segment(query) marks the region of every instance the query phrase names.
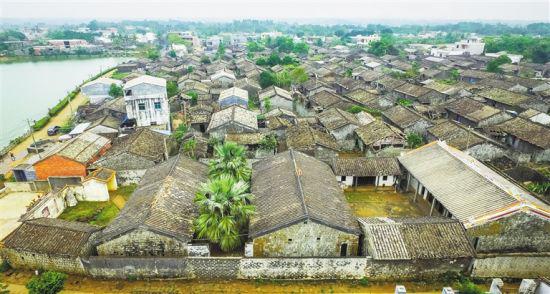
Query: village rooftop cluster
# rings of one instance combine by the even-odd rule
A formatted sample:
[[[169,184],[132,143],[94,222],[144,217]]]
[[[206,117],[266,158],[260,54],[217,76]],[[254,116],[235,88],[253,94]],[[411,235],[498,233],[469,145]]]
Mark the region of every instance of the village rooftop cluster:
[[[341,278],[393,280],[433,278],[455,273],[476,277],[535,278],[550,275],[550,209],[547,190],[537,189],[549,180],[541,171],[550,163],[550,65],[534,63],[518,54],[487,53],[482,36],[467,34],[460,41],[436,45],[419,43],[384,48],[387,32],[352,36],[350,42],[333,45],[331,36],[287,35],[280,32],[232,33],[203,37],[191,31],[172,31],[162,35],[146,32],[135,39],[161,48],[157,53],[130,61],[79,87],[90,103],[77,107],[72,130],[59,141],[53,139],[29,150],[30,158],[12,169],[14,179],[1,192],[4,200],[21,191],[38,195],[2,234],[1,257],[15,268],[43,269],[108,278],[231,278],[337,279]],[[101,223],[95,215],[67,220],[67,213],[85,205],[108,203],[123,189],[133,188],[112,216]],[[47,45],[32,46],[33,55],[85,46],[86,40],[50,40]],[[223,220],[218,238],[200,231],[207,214],[214,215],[220,209],[233,218]],[[237,193],[239,209],[219,208],[214,195]],[[104,29],[96,39],[107,44],[117,32]],[[217,175],[222,166],[234,174]],[[495,59],[503,61],[493,69]],[[235,223],[236,231],[226,229]]]

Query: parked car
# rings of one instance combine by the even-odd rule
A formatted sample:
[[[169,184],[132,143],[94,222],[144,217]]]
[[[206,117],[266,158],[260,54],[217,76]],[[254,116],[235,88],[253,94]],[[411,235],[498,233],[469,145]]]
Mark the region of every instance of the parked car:
[[[55,126],[48,128],[47,133],[49,136],[53,136],[57,134],[61,128],[60,126]]]
[[[68,135],[70,134],[66,134],[64,135],[60,135],[62,136],[58,137],[58,141],[62,142],[65,141],[72,139],[72,136]]]

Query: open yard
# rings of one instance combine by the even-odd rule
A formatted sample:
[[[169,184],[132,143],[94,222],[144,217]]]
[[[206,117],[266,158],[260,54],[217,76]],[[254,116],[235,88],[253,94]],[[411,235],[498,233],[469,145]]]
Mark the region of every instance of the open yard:
[[[27,210],[27,206],[34,200],[39,198],[41,194],[32,192],[12,192],[0,198],[0,241],[4,238],[15,229],[20,225],[18,221],[21,215],[25,214]]]
[[[131,185],[129,186],[122,186],[118,188],[118,190],[110,192],[110,200],[105,202],[99,202],[81,201],[75,206],[66,208],[64,212],[58,217],[61,219],[72,221],[84,222],[100,226],[106,226],[113,220],[122,208],[132,193],[135,189],[136,185]]]
[[[360,217],[396,217],[419,216],[425,215],[416,205],[411,203],[406,195],[400,193],[394,192],[393,188],[380,188],[376,190],[372,187],[358,187],[355,191],[352,189],[346,191],[345,194],[347,200],[350,205],[355,216]]]

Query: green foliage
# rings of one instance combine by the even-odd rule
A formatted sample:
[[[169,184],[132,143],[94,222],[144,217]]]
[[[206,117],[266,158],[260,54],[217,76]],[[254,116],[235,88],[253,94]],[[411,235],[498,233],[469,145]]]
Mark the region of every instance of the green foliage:
[[[52,118],[48,115],[47,115],[42,118],[36,121],[35,122],[32,126],[32,128],[34,131],[38,131],[45,127],[50,120]]]
[[[43,273],[39,277],[34,277],[26,284],[26,288],[28,289],[30,294],[52,294],[59,293],[63,289],[67,276],[66,274],[52,271],[48,271]]]
[[[130,73],[120,72],[115,71],[111,76],[111,78],[121,80],[127,77]]]
[[[170,50],[168,53],[168,56],[174,58],[178,57],[177,56],[176,52],[174,50]]]
[[[6,272],[11,269],[11,267],[8,261],[4,259],[0,265],[0,273],[2,273]]]
[[[166,85],[167,91],[167,93],[168,97],[172,97],[178,94],[179,93],[179,89],[176,81],[168,81]]]
[[[249,204],[253,197],[253,194],[248,193],[249,185],[246,181],[237,180],[229,175],[223,174],[219,177],[213,178],[202,184],[197,193],[194,201],[199,207],[199,215],[195,222],[195,228],[198,238],[206,238],[212,242],[218,243],[222,251],[230,251],[240,246],[244,239],[241,234],[245,229],[247,225],[249,217],[254,213],[255,207]]]
[[[278,145],[276,136],[273,134],[269,134],[271,135],[266,135],[260,142],[260,149],[265,150],[275,150],[275,149],[277,146]]]
[[[151,59],[152,60],[158,60],[160,57],[160,53],[158,49],[156,48],[149,48],[146,52],[147,58]]]
[[[226,51],[225,43],[221,42],[220,43],[217,50],[216,55],[216,59],[219,59],[223,57]]]
[[[170,135],[177,141],[175,142],[181,143],[183,139],[183,138],[188,131],[188,126],[182,123],[174,130],[174,132]]]
[[[545,182],[541,183],[531,183],[527,185],[527,188],[531,191],[538,194],[545,194],[549,192],[550,192],[550,182]]]
[[[244,147],[233,142],[225,142],[224,144],[216,145],[214,148],[214,158],[209,163],[209,176],[212,178],[218,178],[224,175],[228,175],[239,181],[249,181],[251,174],[251,169],[248,165],[246,160]]]
[[[207,56],[202,56],[200,60],[202,64],[210,64],[211,62],[210,58]]]
[[[189,91],[185,94],[191,97],[191,103],[192,105],[196,105],[198,101],[198,94],[195,92],[193,91]]]
[[[351,113],[356,114],[360,112],[364,111],[365,108],[358,105],[353,105],[346,110]]]
[[[8,289],[8,285],[5,284],[0,281],[0,294],[8,294],[11,292]]]
[[[118,86],[114,83],[110,85],[109,94],[109,95],[114,98],[123,96],[123,90],[121,86]]]
[[[419,147],[423,144],[423,139],[419,134],[415,133],[410,133],[406,136],[406,140],[409,148],[413,149]]]
[[[351,78],[353,73],[352,69],[346,69],[345,74],[346,77]]]
[[[290,73],[291,82],[294,84],[302,84],[306,82],[309,78],[309,77],[306,71],[303,67],[295,67]]]
[[[412,106],[412,101],[408,99],[403,98],[399,98],[401,99],[398,99],[397,103],[402,106],[407,107]]]
[[[272,106],[271,104],[271,100],[268,98],[264,98],[263,103],[264,101],[264,104],[265,112],[269,112],[270,111]]]
[[[369,47],[368,52],[377,56],[382,56],[387,54],[392,55],[398,55],[399,52],[395,46],[395,42],[392,37],[387,35],[383,35],[379,41],[375,41],[370,43]]]
[[[363,277],[359,280],[359,284],[362,286],[365,286],[363,287],[369,286],[369,281],[367,277]]]
[[[255,42],[248,42],[246,46],[249,53],[250,52],[260,52],[266,49],[265,48],[265,47],[260,44],[261,43]]]
[[[275,84],[275,78],[274,74],[268,71],[263,71],[265,72],[260,73],[259,79],[259,83],[260,85],[263,89]]]
[[[194,67],[192,66],[188,66],[187,69],[187,73],[192,73],[194,71]]]
[[[192,157],[190,158],[195,158],[195,152],[197,141],[194,139],[190,139],[185,142],[184,141],[183,148],[184,152],[186,152],[188,156]]]
[[[363,111],[368,113],[372,115],[372,116],[379,117],[381,116],[381,111],[376,109],[374,109],[367,107],[356,105],[352,105],[346,110],[351,113],[356,114]]]
[[[469,280],[465,280],[457,284],[457,288],[456,289],[462,294],[481,294],[486,293],[479,288],[479,287]]]
[[[502,55],[488,62],[486,70],[490,72],[497,73],[503,72],[502,71],[500,68],[500,66],[507,63],[511,63],[511,59],[506,55]]]
[[[517,35],[505,35],[498,37],[488,37],[484,38],[485,44],[485,52],[496,52],[505,51],[509,53],[520,54],[536,63],[545,63],[550,61],[550,37],[537,37]]]
[[[170,45],[173,44],[186,45],[184,46],[188,47],[192,46],[192,43],[188,41],[183,39],[178,33],[170,33],[168,34],[167,35],[167,40]]]

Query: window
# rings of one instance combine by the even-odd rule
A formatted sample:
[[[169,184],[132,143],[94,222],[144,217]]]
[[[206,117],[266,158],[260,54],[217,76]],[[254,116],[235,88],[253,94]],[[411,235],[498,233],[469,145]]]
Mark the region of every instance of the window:
[[[341,176],[341,181],[346,181],[346,176]]]
[[[288,242],[292,242],[292,239],[288,239]]]
[[[163,107],[161,107],[161,103],[159,102],[154,102],[154,106],[155,110],[159,110]]]
[[[382,177],[383,181],[387,181],[388,177],[389,176],[384,176]]]
[[[317,237],[317,241],[320,241],[322,239],[319,237]]]
[[[126,92],[126,96],[131,96],[132,94],[132,90],[127,90]]]
[[[346,243],[342,243],[344,244],[341,244],[340,252],[340,256],[343,257],[347,256],[347,249],[348,245]]]
[[[145,110],[145,103],[138,103],[138,109],[141,110]]]
[[[151,120],[150,125],[155,126],[153,125],[157,125],[157,122],[153,121],[152,122]]]

